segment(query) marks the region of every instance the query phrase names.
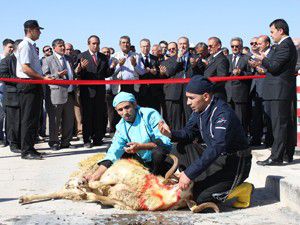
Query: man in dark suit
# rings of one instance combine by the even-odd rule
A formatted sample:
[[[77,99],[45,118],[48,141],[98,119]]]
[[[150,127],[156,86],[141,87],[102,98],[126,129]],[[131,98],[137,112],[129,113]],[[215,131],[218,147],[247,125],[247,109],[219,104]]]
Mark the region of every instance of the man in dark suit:
[[[83,138],[84,146],[90,148],[94,145],[94,146],[98,146],[102,144],[102,140],[104,135],[106,124],[104,124],[106,107],[105,100],[105,85],[101,85],[87,86],[82,85],[80,88],[80,98],[82,106]],[[109,62],[106,56],[99,52],[100,39],[97,35],[93,35],[88,38],[88,50],[78,55],[78,65],[75,71],[78,75],[79,79],[86,80],[103,80],[113,74],[113,70],[109,66]],[[90,141],[93,140],[93,143]]]
[[[240,120],[243,127],[247,135],[249,120],[250,122],[249,105],[248,106],[249,98],[249,93],[251,82],[251,80],[237,80],[233,81],[226,81],[225,86],[227,97],[227,101],[235,111],[235,112]],[[251,74],[251,68],[248,64],[249,56],[242,54],[243,41],[240,37],[232,38],[230,44],[231,44],[232,54],[228,55],[229,65],[229,72],[230,76],[242,76]]]
[[[272,147],[271,155],[267,160],[257,162],[258,165],[280,165],[283,161],[292,162],[295,149],[295,136],[293,126],[293,120],[291,111],[296,89],[296,81],[295,70],[297,59],[297,53],[296,48],[292,40],[289,36],[289,27],[285,20],[281,19],[275,19],[270,25],[270,31],[273,41],[277,44],[273,53],[270,58],[267,57],[263,54],[254,56],[261,61],[262,66],[266,68],[268,72],[264,82],[263,93],[263,98],[270,109],[270,114],[274,139]]]
[[[4,101],[6,116],[6,129],[7,139],[9,143],[10,150],[15,153],[21,153],[21,145],[20,128],[21,124],[20,115],[21,111],[20,110],[19,96],[17,88],[15,83],[6,82],[6,91],[4,97]],[[0,77],[9,78],[16,78],[16,58],[14,53],[1,60],[0,67]],[[23,40],[19,39],[14,42],[14,50],[16,50],[19,44]]]
[[[186,37],[180,37],[178,40],[178,53],[162,63],[162,64],[166,69],[166,76],[169,78],[189,78],[195,75],[199,75],[203,74],[204,69],[204,65],[201,60],[197,57],[189,53],[189,39]],[[185,90],[186,84],[165,84],[164,88],[166,104],[168,121],[172,128],[173,129],[181,129],[187,121],[192,111],[187,105],[187,100],[185,94]]]
[[[140,42],[141,53],[139,54],[137,62],[134,62],[134,66],[135,70],[139,75],[139,79],[143,80],[144,79],[159,79],[159,65],[158,58],[150,53],[150,47],[151,47],[149,39],[142,39]],[[163,101],[163,94],[162,85],[144,84],[140,86],[138,97],[140,106],[153,108],[160,112],[160,102]]]
[[[229,73],[229,61],[222,51],[222,43],[220,39],[216,37],[210,37],[208,40],[208,50],[210,54],[210,57],[208,57],[208,63],[205,69],[204,73],[204,77],[209,78],[209,77],[220,76],[227,76]],[[226,101],[226,99],[225,82],[218,82],[216,86],[217,86],[215,96],[220,98]]]
[[[273,142],[272,129],[271,123],[268,110],[265,106],[265,103],[263,99],[263,84],[265,79],[253,79],[251,84],[250,93],[250,97],[252,102],[251,117],[250,136],[251,134],[250,146],[257,146],[261,145],[263,133],[264,123],[266,126],[267,130],[265,134],[265,139],[264,143],[266,148],[271,147]],[[257,38],[257,43],[260,52],[266,55],[269,59],[273,51],[271,47],[271,42],[270,38],[266,35],[262,35]],[[257,75],[266,74],[267,70],[261,66],[259,66],[254,68],[254,73]],[[249,63],[251,64],[251,60]]]

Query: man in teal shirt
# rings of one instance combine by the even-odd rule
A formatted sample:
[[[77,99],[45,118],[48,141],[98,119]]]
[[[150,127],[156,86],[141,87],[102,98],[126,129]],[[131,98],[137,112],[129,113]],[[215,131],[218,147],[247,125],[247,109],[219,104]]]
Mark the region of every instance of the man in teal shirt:
[[[162,119],[161,115],[154,109],[141,107],[137,105],[134,95],[125,92],[121,92],[113,99],[113,106],[122,118],[116,126],[116,132],[112,140],[112,144],[109,148],[105,158],[98,163],[99,167],[97,171],[90,176],[87,176],[86,179],[92,181],[99,180],[103,173],[116,161],[121,158],[128,157],[136,159],[148,167],[153,174],[165,175],[167,162],[165,162],[167,155],[171,150],[172,146],[171,142],[169,138],[161,134],[158,128],[158,124]]]

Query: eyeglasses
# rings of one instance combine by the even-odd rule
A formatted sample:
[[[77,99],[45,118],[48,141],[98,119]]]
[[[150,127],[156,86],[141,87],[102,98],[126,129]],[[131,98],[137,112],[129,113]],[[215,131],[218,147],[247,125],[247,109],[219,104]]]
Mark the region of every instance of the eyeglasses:
[[[231,45],[231,48],[239,48],[239,46],[237,45]]]
[[[175,48],[169,48],[168,51],[175,50],[177,49]]]
[[[64,49],[67,51],[72,51],[72,49]]]
[[[257,45],[257,42],[250,42],[251,47],[253,45]]]
[[[215,47],[215,45],[208,45],[209,48],[211,48]]]
[[[51,51],[53,50],[50,48],[47,49],[45,49],[44,52]]]

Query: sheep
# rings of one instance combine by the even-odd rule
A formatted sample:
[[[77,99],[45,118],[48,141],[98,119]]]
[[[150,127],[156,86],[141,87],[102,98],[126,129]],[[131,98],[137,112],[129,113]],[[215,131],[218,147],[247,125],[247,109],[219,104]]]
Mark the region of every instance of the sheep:
[[[212,208],[215,212],[219,212],[219,208],[216,204],[211,202],[202,204],[197,206],[192,200],[192,185],[186,190],[181,190],[178,185],[178,180],[170,179],[177,167],[178,160],[175,156],[170,155],[174,162],[174,164],[167,174],[165,178],[151,174],[147,168],[134,159],[121,159],[114,163],[102,176],[99,181],[85,182],[83,176],[88,173],[93,173],[97,168],[97,161],[104,155],[98,154],[80,163],[80,170],[72,174],[69,180],[61,191],[48,194],[20,196],[19,204],[26,204],[38,201],[53,199],[67,199],[77,201],[99,202],[104,205],[112,206],[119,209],[141,211],[141,210],[152,211],[172,210],[189,207],[192,212],[199,212],[207,208]]]

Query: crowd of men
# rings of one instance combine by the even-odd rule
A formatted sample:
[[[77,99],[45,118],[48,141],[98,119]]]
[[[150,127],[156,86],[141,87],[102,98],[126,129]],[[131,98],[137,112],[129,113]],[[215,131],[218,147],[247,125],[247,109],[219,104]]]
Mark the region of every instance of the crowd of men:
[[[0,67],[0,76],[12,78],[50,80],[127,80],[189,78],[196,76],[213,77],[259,75],[267,74],[267,79],[237,80],[225,82],[218,82],[214,96],[227,102],[234,110],[249,138],[250,145],[255,146],[264,144],[266,148],[272,147],[272,155],[260,165],[279,164],[284,160],[292,162],[296,141],[295,122],[296,70],[297,54],[295,46],[289,36],[289,27],[284,20],[279,19],[270,24],[273,43],[268,35],[259,35],[251,39],[249,49],[240,37],[233,37],[230,42],[231,51],[222,47],[222,41],[217,37],[211,37],[206,41],[191,47],[187,37],[180,37],[177,41],[152,43],[146,38],[139,41],[140,53],[136,53],[129,36],[122,36],[119,40],[119,52],[109,47],[100,47],[100,38],[92,34],[87,41],[87,50],[83,52],[74,49],[73,45],[59,38],[42,48],[43,57],[39,59],[39,51],[34,42],[39,39],[42,29],[36,20],[29,20],[24,23],[25,36],[23,40],[4,39]],[[132,93],[140,106],[153,108],[162,114],[165,121],[175,130],[183,129],[193,110],[187,106],[187,98],[185,94],[186,84],[167,84],[151,85],[147,84],[117,85],[78,85],[48,85],[1,82],[0,87],[1,106],[0,111],[0,139],[3,145],[8,144],[12,152],[21,153],[22,159],[41,159],[42,155],[33,147],[39,136],[46,137],[46,118],[49,117],[49,146],[53,151],[65,148],[76,148],[70,142],[74,136],[82,136],[85,148],[102,145],[106,132],[113,134],[120,118],[112,105],[113,98],[121,91]]]

